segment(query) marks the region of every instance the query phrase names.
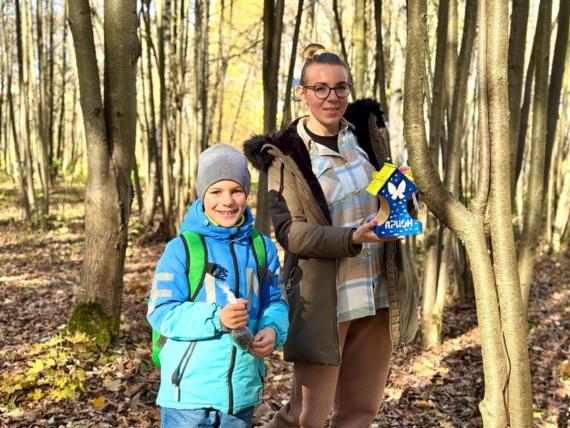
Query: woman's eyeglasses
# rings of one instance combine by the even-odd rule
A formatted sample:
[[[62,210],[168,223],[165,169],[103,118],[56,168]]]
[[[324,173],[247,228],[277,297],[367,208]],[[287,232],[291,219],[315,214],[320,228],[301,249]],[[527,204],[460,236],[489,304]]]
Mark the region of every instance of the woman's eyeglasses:
[[[324,84],[320,84],[309,86],[303,86],[303,88],[312,90],[317,98],[325,100],[330,94],[330,92],[334,90],[335,93],[338,98],[344,98],[348,96],[351,90],[351,85],[348,83],[341,83],[334,87],[330,87]]]

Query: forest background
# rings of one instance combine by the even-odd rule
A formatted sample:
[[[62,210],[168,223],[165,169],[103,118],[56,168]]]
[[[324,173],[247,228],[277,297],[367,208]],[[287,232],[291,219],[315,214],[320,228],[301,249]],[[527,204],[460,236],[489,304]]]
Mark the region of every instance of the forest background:
[[[569,4],[566,0],[512,0],[305,1],[115,0],[0,0],[0,261],[3,296],[0,302],[0,422],[13,426],[154,426],[159,418],[153,402],[159,379],[149,360],[149,330],[144,317],[154,266],[167,240],[174,235],[188,205],[193,199],[197,156],[205,147],[222,142],[240,146],[251,134],[275,132],[306,111],[292,98],[302,65],[299,53],[308,42],[320,42],[347,60],[354,83],[352,98],[372,97],[379,100],[389,127],[383,135],[390,145],[393,163],[411,165],[423,199],[420,212],[425,234],[407,239],[406,247],[416,269],[420,291],[421,332],[411,346],[395,351],[386,397],[377,419],[379,426],[567,426],[570,376],[568,243],[570,206],[570,108],[568,36]],[[286,400],[292,370],[277,351],[269,361],[265,400],[256,413],[255,425],[263,425]],[[257,212],[258,229],[271,232],[264,177],[255,175],[251,202]]]

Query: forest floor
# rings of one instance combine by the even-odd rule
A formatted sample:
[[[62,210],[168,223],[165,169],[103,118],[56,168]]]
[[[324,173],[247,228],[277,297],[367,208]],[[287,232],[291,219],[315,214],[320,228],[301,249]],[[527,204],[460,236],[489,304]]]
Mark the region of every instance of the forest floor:
[[[73,287],[79,283],[84,239],[82,191],[76,188],[58,188],[52,195],[50,226],[48,232],[32,229],[20,220],[13,192],[0,185],[0,379],[0,427],[158,427],[159,413],[154,401],[159,382],[158,372],[150,364],[149,327],[145,320],[146,302],[155,265],[165,245],[164,239],[156,233],[142,231],[133,212],[125,270],[122,314],[119,343],[104,353],[94,352],[86,338],[66,333],[65,327],[73,305]],[[480,427],[482,423],[478,405],[482,398],[484,386],[475,310],[472,304],[450,306],[444,316],[443,343],[439,348],[423,351],[418,342],[395,351],[382,406],[374,426],[387,427]],[[532,288],[529,327],[529,351],[532,375],[534,420],[537,427],[568,427],[570,415],[570,254],[566,253],[558,260],[544,255],[537,260]],[[267,359],[268,375],[263,403],[256,409],[254,426],[263,426],[286,401],[292,377],[291,365],[277,352]]]

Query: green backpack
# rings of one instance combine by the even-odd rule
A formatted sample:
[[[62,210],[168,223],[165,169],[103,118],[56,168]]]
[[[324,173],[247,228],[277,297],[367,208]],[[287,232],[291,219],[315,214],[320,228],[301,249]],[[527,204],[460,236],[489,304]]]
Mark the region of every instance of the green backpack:
[[[187,271],[189,291],[189,301],[193,301],[196,297],[201,288],[208,266],[207,251],[205,242],[203,236],[196,232],[190,231],[184,231],[181,235],[185,248],[188,260],[188,266]],[[257,272],[260,285],[267,272],[266,264],[267,262],[265,243],[262,234],[255,229],[251,229],[250,244],[252,248],[257,266]],[[160,368],[159,354],[167,339],[154,329],[152,331],[152,361],[157,368]]]

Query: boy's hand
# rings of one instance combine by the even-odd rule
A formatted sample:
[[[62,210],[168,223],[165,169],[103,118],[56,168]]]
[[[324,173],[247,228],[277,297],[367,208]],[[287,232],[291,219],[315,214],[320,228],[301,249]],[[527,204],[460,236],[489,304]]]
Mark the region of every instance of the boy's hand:
[[[236,303],[230,303],[223,307],[220,311],[220,319],[223,326],[229,329],[236,329],[244,327],[248,325],[247,302],[245,299],[238,299]]]
[[[274,329],[270,327],[266,327],[257,333],[254,337],[250,350],[252,354],[257,358],[262,358],[268,355],[272,352],[275,342],[276,337],[276,333]]]

